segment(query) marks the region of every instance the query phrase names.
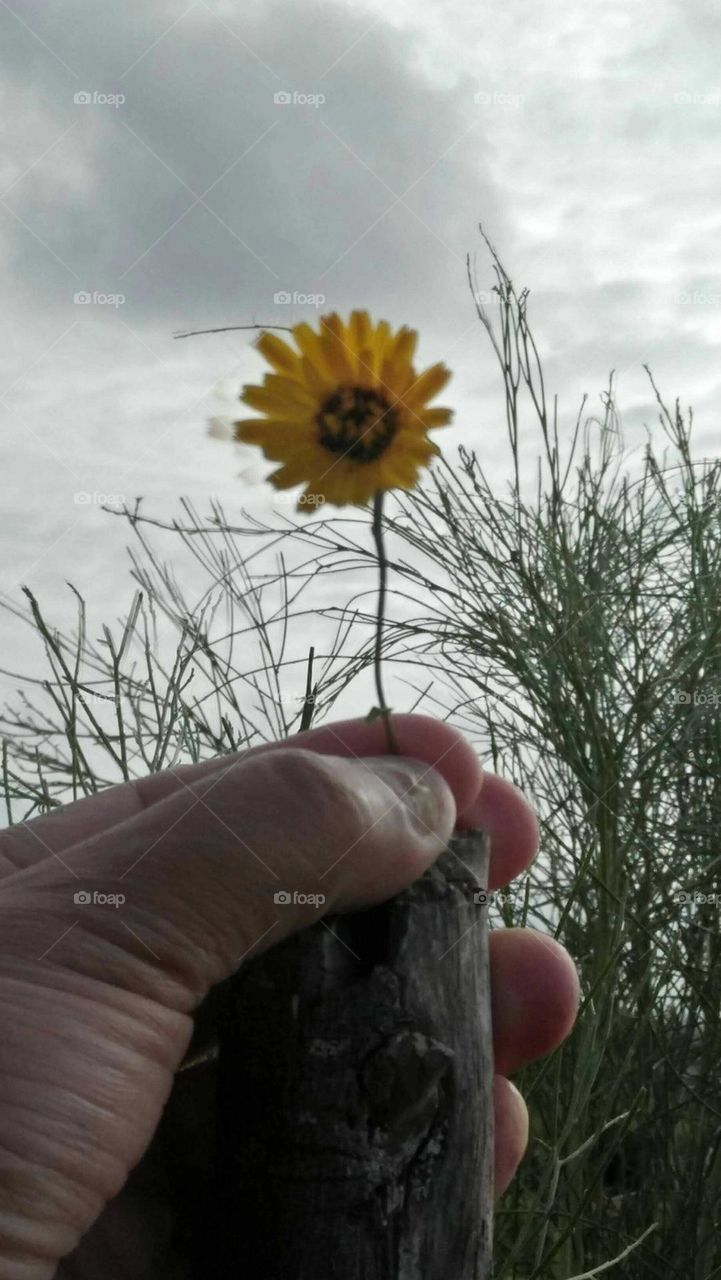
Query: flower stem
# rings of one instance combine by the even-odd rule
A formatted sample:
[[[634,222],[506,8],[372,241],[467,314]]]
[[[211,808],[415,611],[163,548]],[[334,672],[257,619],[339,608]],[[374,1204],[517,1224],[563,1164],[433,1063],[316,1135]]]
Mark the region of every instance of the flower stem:
[[[374,496],[372,529],[377,551],[379,568],[379,588],[374,660],[375,681],[379,708],[384,720],[389,752],[393,754],[400,754],[390,723],[390,710],[387,706],[383,692],[381,670],[382,641],[388,565],[385,556],[382,521],[382,514],[384,491],[379,489]]]

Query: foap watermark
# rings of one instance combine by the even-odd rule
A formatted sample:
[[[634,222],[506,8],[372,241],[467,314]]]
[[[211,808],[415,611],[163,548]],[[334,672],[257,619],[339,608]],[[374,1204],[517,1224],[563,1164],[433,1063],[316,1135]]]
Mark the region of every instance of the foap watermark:
[[[98,709],[104,706],[117,710],[122,707],[122,698],[116,694],[105,694],[98,692],[87,692],[79,690],[77,696],[79,702],[87,709]]]
[[[484,890],[478,890],[474,891],[473,898],[474,904],[482,906],[486,905],[490,906],[495,905],[502,906],[507,903],[512,904],[522,895],[522,886],[518,885],[504,892]]]
[[[126,301],[126,295],[119,293],[105,293],[97,291],[76,291],[73,296],[73,303],[76,305],[86,305],[111,306],[116,308],[123,305]]]
[[[73,100],[76,105],[96,105],[111,106],[117,109],[126,102],[126,96],[122,93],[106,93],[97,91],[79,91],[74,94]]]
[[[325,305],[326,301],[326,295],[319,293],[304,293],[296,291],[293,292],[282,290],[274,293],[273,300],[275,305],[313,306],[317,309]]]
[[[89,505],[116,507],[124,507],[126,500],[125,495],[121,494],[83,491],[78,491],[73,496],[74,505]]]
[[[682,291],[676,295],[675,302],[686,305],[719,305],[721,302],[721,293],[695,290],[693,291]]]
[[[293,106],[311,106],[317,108],[325,104],[326,100],[325,94],[321,93],[305,93],[297,91],[279,91],[274,94],[273,100],[276,105]]]
[[[695,90],[691,91],[679,91],[673,94],[673,100],[676,105],[709,105],[717,107],[721,104],[721,90],[704,91]]]
[[[321,509],[326,500],[324,494],[304,493],[298,495],[287,490],[278,490],[273,495],[273,506],[282,509],[293,507],[297,504],[309,510]]]
[[[721,893],[705,893],[698,891],[688,892],[690,891],[678,890],[675,895],[676,901],[679,905],[691,905],[695,906],[704,905],[708,905],[721,906]]]
[[[105,893],[98,891],[79,890],[74,893],[73,898],[74,905],[95,905],[112,906],[116,909],[124,904],[126,900],[126,896],[121,893]]]
[[[291,892],[287,891],[276,891],[273,896],[273,900],[276,905],[309,905],[317,908],[323,906],[326,900],[325,895],[321,894],[307,894],[296,891]]]
[[[474,891],[473,900],[476,905],[492,905],[495,900],[495,892],[483,890]]]
[[[706,692],[702,690],[697,690],[692,694],[685,691],[674,691],[672,695],[672,701],[681,704],[707,705],[716,707],[721,705],[721,693],[717,692]]]
[[[476,105],[487,106],[500,106],[518,108],[522,106],[526,100],[524,95],[516,93],[499,91],[477,91],[474,95],[474,101]]]
[[[506,901],[512,900],[512,895],[508,895],[494,891],[478,890],[473,893],[473,900],[476,905],[485,906],[489,906],[498,904],[501,905]]]

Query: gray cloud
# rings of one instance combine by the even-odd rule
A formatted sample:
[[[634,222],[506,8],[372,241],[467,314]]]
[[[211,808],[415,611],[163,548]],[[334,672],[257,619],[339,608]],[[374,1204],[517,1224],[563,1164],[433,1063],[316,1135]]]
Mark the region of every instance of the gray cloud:
[[[76,290],[126,295],[128,319],[198,324],[272,308],[275,292],[324,293],[331,305],[342,304],[352,281],[377,305],[396,298],[402,281],[407,307],[454,270],[459,274],[479,202],[489,214],[497,202],[486,164],[487,144],[470,93],[465,98],[430,85],[409,56],[412,40],[360,12],[318,3],[301,11],[278,5],[246,10],[241,23],[200,3],[163,36],[169,7],[156,4],[145,7],[128,40],[128,17],[113,9],[102,42],[86,31],[77,42],[68,36],[88,23],[87,5],[76,3],[42,24],[42,38],[77,75],[73,76],[5,12],[0,19],[13,37],[9,64],[16,63],[14,83],[28,105],[18,116],[14,184],[6,197],[4,233],[19,296],[29,308],[36,304],[41,280],[44,307],[67,311]],[[24,91],[28,53],[42,95]],[[77,93],[103,99],[75,103]],[[297,100],[278,104],[276,94],[290,95]],[[122,93],[120,106],[103,100]]]
[[[544,360],[549,396],[560,392],[560,433],[569,435],[584,390],[592,411],[615,366],[629,450],[637,450],[658,416],[641,363],[648,360],[666,396],[695,404],[698,451],[717,450],[719,303],[717,143],[721,106],[712,19],[706,6],[629,8],[625,0],[598,0],[570,14],[543,0],[532,10],[514,0],[489,12],[456,0],[423,7],[413,0],[294,4],[222,0],[93,6],[84,0],[10,0],[0,7],[4,116],[0,179],[0,252],[5,270],[0,417],[0,472],[5,510],[0,589],[13,595],[26,580],[64,613],[68,576],[96,602],[97,616],[114,613],[125,566],[125,529],[93,503],[76,505],[75,491],[147,495],[150,507],[169,515],[185,492],[205,511],[209,495],[270,513],[266,488],[248,484],[250,458],[204,436],[207,417],[237,405],[237,388],[261,370],[247,334],[173,342],[176,328],[317,318],[319,307],[274,302],[275,292],[325,295],[324,309],[366,306],[376,315],[420,328],[422,359],[446,359],[456,373],[445,400],[456,408],[456,426],[442,435],[450,454],[460,439],[477,447],[485,470],[503,487],[509,472],[502,399],[492,351],[477,321],[465,278],[465,251],[476,255],[480,288],[490,289],[494,279],[476,228],[481,219],[518,286],[531,287],[531,318]],[[540,440],[529,418],[524,431],[524,460],[532,477]],[[325,103],[275,104],[275,93],[325,95]],[[73,101],[82,93],[126,96],[123,104]],[[230,394],[224,407],[212,395],[220,378]],[[75,304],[80,290],[107,300]]]

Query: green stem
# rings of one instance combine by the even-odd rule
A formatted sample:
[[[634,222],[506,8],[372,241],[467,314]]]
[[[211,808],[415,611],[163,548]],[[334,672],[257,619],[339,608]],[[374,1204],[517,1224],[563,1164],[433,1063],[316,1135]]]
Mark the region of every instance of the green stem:
[[[390,711],[386,703],[382,685],[381,666],[382,642],[388,565],[385,556],[382,520],[382,512],[384,492],[380,490],[374,495],[372,529],[377,551],[379,568],[379,588],[375,645],[374,662],[375,681],[379,708],[383,716],[389,752],[393,754],[400,754],[390,723]]]

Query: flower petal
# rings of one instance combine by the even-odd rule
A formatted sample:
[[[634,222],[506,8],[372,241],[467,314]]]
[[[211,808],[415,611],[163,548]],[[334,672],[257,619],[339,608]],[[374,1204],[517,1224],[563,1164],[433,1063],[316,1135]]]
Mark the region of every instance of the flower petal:
[[[322,336],[316,333],[307,323],[304,322],[294,327],[294,334],[296,342],[302,354],[318,372],[320,376],[327,378],[333,385],[337,380],[333,360],[326,351]]]
[[[306,387],[286,377],[275,374],[266,374],[264,380],[265,386],[269,391],[298,406],[315,411],[318,407],[317,397]]]
[[[424,371],[403,394],[403,402],[407,408],[416,409],[423,405],[441,391],[446,385],[452,375],[444,364],[438,363]]]
[[[381,371],[386,352],[390,342],[390,326],[387,321],[381,320],[377,325],[374,339],[372,344],[374,353],[373,364],[375,374],[377,379]]]
[[[366,346],[359,351],[358,358],[358,367],[355,381],[358,386],[368,389],[375,387],[377,381],[375,371],[375,354],[372,346]]]
[[[252,385],[245,385],[240,400],[249,407],[278,419],[294,421],[301,417],[306,410],[300,409],[298,405],[289,401],[287,397],[272,392],[269,388]]]
[[[346,328],[337,313],[332,313],[327,316],[321,318],[321,325],[323,348],[327,359],[331,362],[331,366],[342,384],[352,383],[357,369],[357,361],[352,347],[349,341],[349,336]]]
[[[397,333],[394,346],[389,355],[397,365],[411,365],[413,360],[418,340],[418,332],[404,325]]]
[[[292,377],[300,375],[300,358],[287,343],[270,332],[264,331],[260,336],[255,344],[258,351],[276,371]]]
[[[405,431],[397,436],[393,443],[393,453],[402,453],[412,459],[424,465],[429,461],[431,457],[440,453],[439,447],[426,436],[417,432]]]
[[[361,354],[365,348],[370,346],[373,335],[373,328],[367,311],[356,310],[351,313],[347,331],[347,338],[348,344],[354,353]]]
[[[453,410],[446,408],[437,407],[425,409],[419,414],[419,418],[427,429],[435,428],[445,426],[451,423],[453,416]]]
[[[275,461],[282,461],[299,455],[305,451],[311,442],[310,438],[303,430],[285,422],[271,422],[261,419],[235,422],[234,429],[235,438],[244,443],[259,445],[268,459]]]
[[[396,397],[400,397],[406,389],[412,385],[416,377],[415,371],[411,365],[396,361],[392,356],[386,356],[381,367],[379,380],[381,385],[386,392]]]
[[[316,403],[320,406],[329,398],[336,386],[335,380],[322,372],[318,368],[308,357],[303,356],[301,360],[303,381],[316,398]]]
[[[289,488],[307,482],[307,459],[301,456],[289,460],[281,467],[270,475],[270,480],[275,487],[281,489]]]

